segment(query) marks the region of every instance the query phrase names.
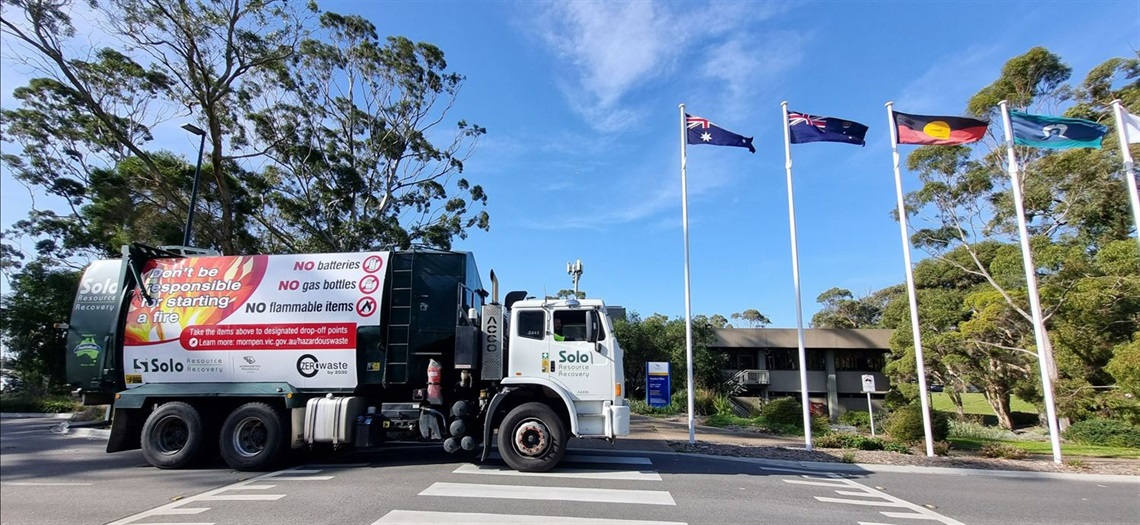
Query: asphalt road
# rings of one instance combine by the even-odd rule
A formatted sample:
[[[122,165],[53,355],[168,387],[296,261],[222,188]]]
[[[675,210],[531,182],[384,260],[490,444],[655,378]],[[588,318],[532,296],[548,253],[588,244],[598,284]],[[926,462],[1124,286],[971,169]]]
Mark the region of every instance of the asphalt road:
[[[104,524],[205,523],[224,524],[554,523],[589,525],[655,523],[843,524],[1140,523],[1140,483],[872,472],[834,474],[786,469],[769,463],[654,453],[572,450],[561,467],[545,475],[519,474],[494,461],[480,466],[443,453],[438,446],[411,446],[309,461],[278,472],[258,474],[236,472],[219,463],[191,470],[163,471],[148,466],[137,451],[106,455],[103,440],[48,433],[52,420],[0,420],[0,521],[4,524]]]

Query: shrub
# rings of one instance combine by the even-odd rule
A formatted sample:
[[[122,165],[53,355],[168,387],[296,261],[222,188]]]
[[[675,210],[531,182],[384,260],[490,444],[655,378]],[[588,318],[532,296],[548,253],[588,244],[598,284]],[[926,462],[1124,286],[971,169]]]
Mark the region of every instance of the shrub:
[[[869,428],[870,424],[870,413],[863,411],[847,411],[840,416],[838,420],[839,423],[856,427],[860,429]]]
[[[864,450],[883,450],[886,444],[883,440],[876,437],[870,437],[849,433],[838,433],[838,432],[818,437],[815,441],[815,445],[822,448],[846,448]]]
[[[925,440],[924,426],[921,406],[917,404],[911,404],[900,407],[893,411],[886,424],[886,430],[894,440],[909,443]],[[949,421],[945,414],[933,410],[931,416],[932,438],[936,441],[941,441],[947,439],[949,432]]]
[[[1027,451],[1018,447],[1009,444],[997,442],[989,442],[982,445],[979,452],[985,457],[990,458],[1017,459],[1023,459],[1028,456]]]
[[[1136,427],[1119,420],[1100,418],[1095,418],[1074,423],[1064,433],[1065,438],[1074,442],[1087,445],[1093,445],[1134,448],[1140,448],[1140,427]]]
[[[72,412],[78,409],[77,402],[69,397],[56,396],[52,397],[37,397],[22,395],[6,395],[0,397],[0,412],[19,413],[63,413]]]
[[[911,454],[911,448],[907,444],[898,442],[890,441],[892,442],[886,442],[884,446],[884,450],[891,452],[899,453],[904,454]]]
[[[947,441],[943,441],[935,441],[932,445],[933,450],[936,456],[948,456],[951,449],[951,444]]]
[[[841,460],[844,463],[856,463],[856,457],[854,453],[848,452],[842,455]]]
[[[767,423],[775,425],[791,425],[799,428],[803,428],[803,407],[795,398],[789,397],[784,397],[772,400],[762,407],[761,415]]]
[[[996,427],[987,426],[979,422],[967,420],[949,420],[949,436],[963,438],[972,438],[992,440],[1015,440],[1020,439],[1018,435],[1010,431]]]

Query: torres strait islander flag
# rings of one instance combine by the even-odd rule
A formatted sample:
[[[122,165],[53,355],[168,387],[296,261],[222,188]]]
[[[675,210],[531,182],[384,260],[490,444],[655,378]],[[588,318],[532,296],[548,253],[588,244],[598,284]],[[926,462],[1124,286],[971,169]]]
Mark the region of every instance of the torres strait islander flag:
[[[954,145],[971,143],[980,140],[985,135],[989,121],[970,118],[947,116],[933,116],[902,113],[897,111],[893,112],[899,144],[940,145]]]

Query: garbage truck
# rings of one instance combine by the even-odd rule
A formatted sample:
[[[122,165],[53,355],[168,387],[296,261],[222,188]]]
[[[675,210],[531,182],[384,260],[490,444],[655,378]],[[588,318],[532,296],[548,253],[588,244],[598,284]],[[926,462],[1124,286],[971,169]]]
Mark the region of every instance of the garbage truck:
[[[624,399],[622,353],[604,302],[595,299],[541,300],[513,291],[499,301],[497,277],[490,271],[490,292],[484,288],[472,253],[423,249],[345,253],[222,256],[135,244],[124,247],[121,259],[93,261],[82,275],[68,324],[67,380],[85,405],[109,405],[111,421],[107,452],[140,449],[151,466],[177,469],[220,456],[232,469],[264,471],[294,449],[367,449],[395,442],[438,441],[447,452],[467,451],[473,459],[487,461],[494,445],[505,464],[518,471],[541,472],[557,466],[571,437],[612,440],[629,433],[629,409]]]

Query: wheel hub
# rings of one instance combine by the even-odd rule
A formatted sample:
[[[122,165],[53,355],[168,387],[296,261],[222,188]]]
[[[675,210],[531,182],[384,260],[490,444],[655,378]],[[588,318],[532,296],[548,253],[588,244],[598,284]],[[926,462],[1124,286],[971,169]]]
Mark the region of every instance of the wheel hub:
[[[549,429],[540,421],[534,420],[530,420],[522,423],[516,427],[514,435],[514,441],[516,449],[522,454],[528,456],[539,456],[549,447],[550,441]]]
[[[232,437],[234,451],[244,457],[252,457],[262,452],[266,447],[268,437],[268,433],[265,424],[259,419],[253,417],[244,419],[236,425]]]
[[[186,422],[179,418],[175,417],[165,417],[158,423],[156,433],[157,439],[155,443],[159,451],[164,454],[175,454],[185,447],[189,438],[189,431]]]

